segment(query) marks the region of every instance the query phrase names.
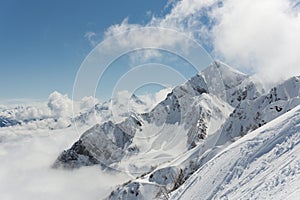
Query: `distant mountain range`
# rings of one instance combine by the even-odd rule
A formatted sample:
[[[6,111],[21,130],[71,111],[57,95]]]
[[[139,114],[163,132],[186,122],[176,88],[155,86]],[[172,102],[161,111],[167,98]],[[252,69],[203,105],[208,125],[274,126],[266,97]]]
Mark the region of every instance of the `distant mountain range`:
[[[95,102],[95,104],[86,106],[84,108],[80,108],[80,102],[74,102],[66,96],[58,93],[59,92],[55,92],[50,95],[56,96],[54,100],[51,99],[43,104],[22,106],[8,107],[10,108],[2,107],[0,109],[0,127],[8,127],[17,126],[25,129],[29,128],[44,129],[62,129],[76,124],[80,126],[85,125],[89,125],[110,120],[117,121],[121,121],[130,115],[131,111],[137,112],[140,111],[146,111],[150,106],[133,94],[130,98],[122,99],[114,98],[105,103]],[[61,101],[54,106],[52,101]],[[72,109],[73,105],[78,108]]]

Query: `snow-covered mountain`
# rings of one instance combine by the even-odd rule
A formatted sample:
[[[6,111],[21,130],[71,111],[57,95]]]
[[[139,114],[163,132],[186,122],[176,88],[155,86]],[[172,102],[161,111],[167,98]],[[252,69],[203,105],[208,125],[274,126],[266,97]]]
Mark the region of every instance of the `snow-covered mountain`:
[[[109,120],[101,124],[97,124],[85,132],[69,149],[64,151],[56,160],[53,167],[78,168],[83,166],[98,165],[105,169],[124,171],[136,178],[117,187],[107,198],[112,199],[144,199],[169,198],[171,194],[173,198],[180,198],[184,190],[188,200],[193,191],[200,188],[190,186],[196,178],[202,174],[201,170],[211,163],[215,164],[214,160],[220,155],[235,145],[239,148],[247,134],[252,135],[259,135],[258,130],[266,130],[259,133],[268,132],[277,122],[270,122],[275,119],[280,123],[280,115],[291,116],[291,110],[300,104],[300,77],[293,77],[276,86],[266,93],[260,83],[251,77],[235,70],[220,62],[214,62],[207,68],[183,84],[174,88],[165,99],[148,112],[140,113],[132,111],[123,121],[115,122]],[[205,187],[217,196],[205,196],[203,199],[227,197],[221,191],[225,190],[222,185],[213,189],[213,185]],[[278,132],[280,140],[274,139],[274,142],[267,146],[258,146],[258,151],[271,151],[277,141],[279,143],[286,138],[284,134],[285,129]],[[245,154],[227,155],[238,160],[241,155],[245,160],[252,150],[247,151],[248,145],[244,149]],[[215,165],[217,169],[221,168],[225,161]],[[274,128],[271,135],[261,136],[267,140],[274,133]],[[229,176],[224,171],[223,175]],[[105,110],[110,110],[107,106]],[[247,164],[247,160],[242,164]],[[262,139],[257,136],[258,140]]]
[[[105,165],[119,162],[122,160],[122,166],[112,166],[120,170],[131,169],[136,172],[138,168],[143,172],[151,168],[148,164],[149,160],[152,165],[158,165],[171,160],[181,153],[196,146],[209,135],[219,129],[232,110],[231,106],[216,95],[220,95],[219,91],[226,85],[228,91],[243,81],[247,76],[240,73],[222,64],[213,63],[207,70],[193,77],[188,81],[182,85],[176,87],[167,95],[166,99],[158,104],[154,109],[147,113],[139,114],[133,114],[124,121],[120,123],[115,124],[109,121],[101,125],[96,125],[84,133],[80,139],[68,150],[63,152],[55,163],[55,166],[77,167],[95,164],[101,164]],[[215,83],[213,83],[221,88],[210,89],[207,84],[213,74],[219,74],[223,71],[225,79],[214,79]],[[136,159],[141,160],[133,165],[131,161]],[[226,95],[221,97],[226,99]],[[155,148],[157,152],[152,152]],[[127,167],[125,163],[129,163]]]
[[[227,79],[223,80],[226,86],[225,92],[218,96],[225,100],[234,107],[233,111],[227,119],[225,123],[214,131],[207,137],[202,139],[200,143],[196,144],[195,147],[181,154],[171,161],[167,163],[163,163],[153,170],[151,170],[134,180],[123,185],[114,190],[108,198],[111,199],[144,199],[167,198],[172,191],[176,191],[179,186],[185,183],[193,173],[204,165],[230,144],[252,131],[267,123],[290,110],[300,104],[299,99],[300,93],[299,84],[299,77],[294,77],[275,87],[267,94],[261,94],[261,87],[254,82],[249,77],[238,74],[238,79],[234,76],[226,76],[239,80],[239,84],[226,84]],[[256,115],[253,115],[253,109],[262,113],[260,119],[265,121],[258,121]],[[205,70],[202,74],[208,71],[212,71],[212,66]],[[221,64],[215,62],[215,66],[220,67]],[[228,69],[223,72],[228,75],[228,71],[233,71]],[[222,95],[226,94],[225,99]],[[196,194],[195,198],[199,199]],[[224,64],[222,69],[224,71]],[[198,188],[199,192],[202,190]]]

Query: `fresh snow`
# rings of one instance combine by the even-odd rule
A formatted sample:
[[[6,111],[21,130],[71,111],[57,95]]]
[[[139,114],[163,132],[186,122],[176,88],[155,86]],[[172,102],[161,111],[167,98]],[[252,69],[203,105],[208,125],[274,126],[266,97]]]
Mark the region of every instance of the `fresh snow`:
[[[296,194],[300,193],[300,135],[300,105],[294,109],[244,137],[229,146],[202,167],[195,173],[173,194],[171,199],[258,199],[299,199]]]

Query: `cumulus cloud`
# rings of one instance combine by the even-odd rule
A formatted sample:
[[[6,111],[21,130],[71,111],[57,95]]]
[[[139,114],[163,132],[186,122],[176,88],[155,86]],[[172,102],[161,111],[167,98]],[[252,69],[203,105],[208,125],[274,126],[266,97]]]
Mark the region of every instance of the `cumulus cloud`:
[[[137,97],[130,92],[124,90],[117,92],[111,101],[105,102],[100,102],[96,97],[84,97],[80,100],[76,101],[71,100],[66,94],[62,94],[56,91],[50,94],[47,102],[42,102],[30,104],[18,104],[18,106],[9,104],[8,106],[4,105],[0,107],[0,116],[3,117],[20,122],[20,125],[13,128],[24,130],[51,129],[60,129],[69,127],[74,121],[78,117],[84,121],[80,126],[87,125],[92,125],[103,122],[109,119],[111,120],[120,121],[124,119],[131,112],[145,113],[154,107],[159,101],[163,100],[165,92],[171,89],[164,89],[154,94],[146,94]],[[102,110],[101,113],[97,113],[97,121],[95,121],[94,108],[98,103],[100,108],[101,106],[110,108],[107,110]]]
[[[52,112],[54,116],[61,117],[63,117],[72,116],[73,112],[73,103],[71,99],[69,99],[67,95],[60,94],[60,93],[55,91],[49,95],[48,102],[48,106]]]
[[[291,76],[300,74],[300,61],[298,54],[300,43],[300,15],[295,13],[289,1],[285,0],[273,0],[253,1],[247,0],[241,1],[235,0],[231,0],[225,2],[223,7],[216,11],[216,16],[219,21],[212,31],[215,53],[227,61],[241,68],[248,68],[261,76],[265,80],[272,82],[287,78]]]
[[[154,16],[146,25],[132,24],[128,23],[128,19],[125,19],[121,24],[111,26],[106,32],[106,36],[110,36],[139,27],[156,27],[171,28],[184,33],[200,42],[216,59],[220,59],[232,66],[249,73],[255,73],[268,83],[274,83],[291,76],[300,74],[300,60],[298,57],[298,49],[300,45],[300,7],[298,1],[284,0],[261,0],[257,1],[247,0],[242,1],[238,0],[206,0],[202,1],[190,0],[183,0],[181,1],[171,2],[173,6],[170,12],[164,16],[159,18]],[[144,43],[150,42],[164,42],[172,44],[172,41],[155,41],[147,40],[147,34],[140,33],[140,37],[143,37]],[[130,43],[130,38],[126,38],[128,43]]]
[[[202,1],[184,0],[177,3],[170,13],[163,18],[154,21],[158,21],[159,26],[173,27],[186,32],[200,41],[207,49],[211,46],[211,52],[215,57],[224,61],[246,72],[254,72],[269,83],[273,83],[291,76],[300,74],[300,60],[297,55],[300,42],[300,19],[299,10],[295,8],[295,4],[288,0],[266,0],[254,1],[248,0],[242,1],[236,0],[214,1]]]
[[[32,105],[34,106],[22,107],[19,110],[18,108],[18,112],[15,113],[15,116],[17,120],[29,120],[36,119],[49,118],[47,117],[51,116],[51,112],[47,107],[43,106],[42,106]]]
[[[65,128],[70,126],[72,119],[77,116],[81,113],[87,112],[92,109],[95,104],[99,103],[99,100],[93,97],[85,97],[78,101],[73,101],[67,96],[56,91],[50,94],[47,102],[32,102],[31,104],[26,101],[18,103],[9,101],[1,101],[7,104],[0,106],[0,116],[16,121],[21,123],[20,127],[33,130],[41,128],[42,129],[46,128],[55,129]]]
[[[82,112],[86,111],[90,109],[95,105],[100,102],[99,101],[97,98],[90,96],[87,97],[83,97],[79,102],[80,111]]]

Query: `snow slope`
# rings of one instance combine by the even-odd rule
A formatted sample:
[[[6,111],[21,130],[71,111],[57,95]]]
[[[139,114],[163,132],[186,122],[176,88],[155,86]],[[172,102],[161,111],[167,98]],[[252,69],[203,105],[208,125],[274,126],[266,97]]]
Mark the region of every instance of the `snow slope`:
[[[173,194],[171,199],[258,199],[297,199],[300,192],[300,105],[296,108],[258,129],[252,132],[230,145],[202,167],[195,173],[178,189]]]

